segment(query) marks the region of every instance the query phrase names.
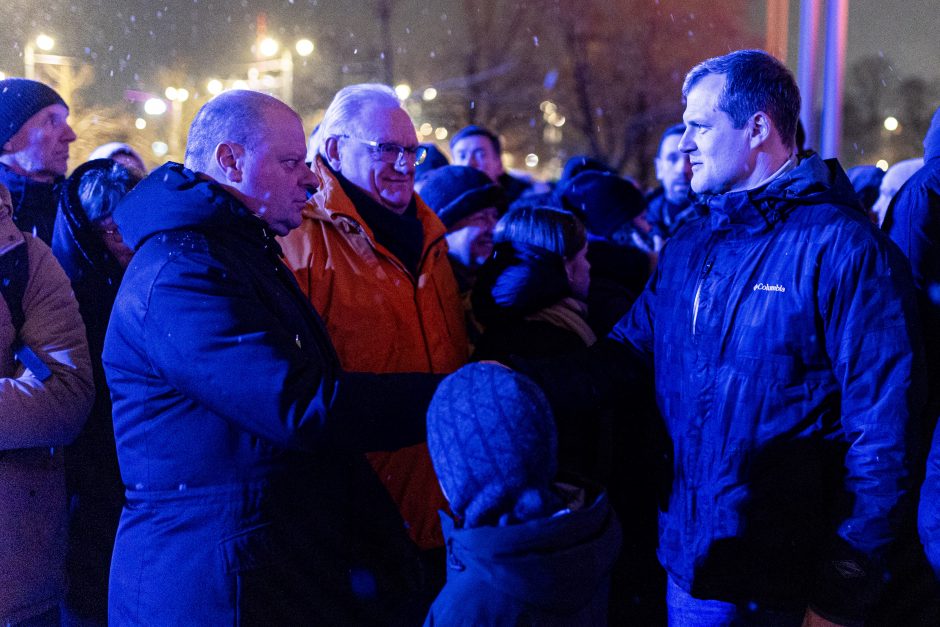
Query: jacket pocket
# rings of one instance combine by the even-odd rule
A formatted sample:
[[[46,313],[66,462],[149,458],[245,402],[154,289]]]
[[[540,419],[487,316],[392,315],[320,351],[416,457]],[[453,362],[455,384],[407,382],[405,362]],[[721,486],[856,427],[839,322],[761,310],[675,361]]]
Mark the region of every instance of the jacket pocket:
[[[300,625],[309,623],[310,613],[308,608],[304,607],[304,590],[311,582],[296,569],[284,543],[269,522],[242,531],[221,541],[220,546],[224,569],[234,594],[235,624],[244,626],[259,625]]]

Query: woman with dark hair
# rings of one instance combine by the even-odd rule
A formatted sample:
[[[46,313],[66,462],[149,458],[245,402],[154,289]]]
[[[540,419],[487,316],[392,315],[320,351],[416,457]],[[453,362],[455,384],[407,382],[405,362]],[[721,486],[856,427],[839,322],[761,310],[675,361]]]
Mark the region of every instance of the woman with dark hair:
[[[474,313],[485,329],[474,355],[475,359],[498,359],[512,355],[540,357],[562,354],[593,344],[597,338],[586,322],[587,308],[585,302],[590,282],[586,232],[582,223],[569,211],[548,207],[523,207],[509,211],[497,224],[494,231],[494,252],[481,269],[472,297]]]
[[[87,423],[78,438],[66,450],[66,476],[70,514],[68,569],[70,584],[63,613],[63,624],[107,625],[108,576],[113,543],[123,502],[124,488],[119,474],[113,433],[110,397],[101,362],[105,332],[120,282],[133,253],[124,243],[111,215],[119,201],[143,178],[143,174],[110,159],[96,159],[79,166],[66,181],[55,222],[52,246],[53,252],[69,277],[85,326],[92,362],[96,396]]]
[[[588,291],[590,266],[586,258],[587,238],[584,226],[574,214],[562,209],[546,207],[523,207],[510,210],[498,223],[494,231],[495,251],[481,268],[471,297],[475,316],[485,329],[472,356],[476,360],[506,361],[509,357],[540,358],[567,354],[592,345],[597,339],[587,322],[585,300]],[[561,419],[558,425],[560,467],[594,481],[604,481],[609,467],[609,453],[602,449],[602,427],[597,417],[585,415],[572,420]]]

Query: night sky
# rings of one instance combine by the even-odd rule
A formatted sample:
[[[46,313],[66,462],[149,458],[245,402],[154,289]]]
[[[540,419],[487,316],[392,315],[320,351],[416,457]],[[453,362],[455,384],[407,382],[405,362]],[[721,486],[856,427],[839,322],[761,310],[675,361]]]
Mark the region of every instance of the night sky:
[[[22,73],[22,43],[42,30],[57,38],[57,51],[84,58],[96,65],[96,86],[100,99],[119,97],[124,88],[154,88],[159,66],[177,66],[192,74],[223,74],[234,60],[250,61],[257,13],[267,12],[269,33],[286,43],[307,36],[322,44],[317,54],[329,53],[333,58],[315,57],[322,71],[354,70],[357,63],[373,61],[378,43],[372,0],[341,2],[337,0],[166,0],[159,2],[136,0],[117,2],[106,0],[7,0],[0,4],[0,19],[5,26],[0,52],[0,70],[10,75]],[[849,62],[862,56],[883,55],[890,59],[900,79],[915,73],[935,82],[939,79],[940,39],[936,38],[937,13],[935,0],[906,0],[903,5],[876,0],[850,0]],[[460,38],[461,0],[398,0],[395,9],[394,32],[401,70],[433,75],[437,50]],[[792,1],[790,58],[795,59],[795,35],[798,25],[798,1]],[[757,33],[763,32],[759,7],[750,18]],[[666,6],[673,3],[680,12],[682,3],[677,0],[659,0]]]

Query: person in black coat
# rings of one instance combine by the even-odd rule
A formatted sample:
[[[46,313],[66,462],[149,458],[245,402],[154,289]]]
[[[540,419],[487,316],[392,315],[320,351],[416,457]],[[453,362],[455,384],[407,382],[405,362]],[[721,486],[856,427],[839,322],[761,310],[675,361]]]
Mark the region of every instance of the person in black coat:
[[[105,340],[104,365],[112,395],[117,452],[126,495],[112,558],[109,600],[109,624],[311,624],[326,625],[415,624],[426,611],[429,600],[419,597],[421,568],[394,504],[361,453],[394,449],[424,441],[426,407],[440,376],[425,374],[374,375],[344,372],[323,322],[281,260],[275,234],[284,235],[300,224],[308,192],[319,182],[304,162],[305,138],[300,117],[284,103],[262,93],[234,90],[215,97],[198,112],[189,132],[185,165],[168,163],[155,170],[122,201],[114,218],[135,254],[120,287]]]
[[[75,442],[66,449],[66,477],[69,500],[70,538],[67,564],[70,586],[63,611],[66,621],[73,618],[85,624],[107,625],[108,576],[114,539],[123,502],[124,491],[119,472],[112,425],[111,401],[101,359],[105,334],[116,294],[132,252],[124,243],[111,215],[122,197],[142,179],[144,173],[133,171],[110,159],[97,159],[79,166],[65,182],[53,233],[53,252],[68,276],[79,307],[88,340],[95,386],[95,400],[87,422]]]

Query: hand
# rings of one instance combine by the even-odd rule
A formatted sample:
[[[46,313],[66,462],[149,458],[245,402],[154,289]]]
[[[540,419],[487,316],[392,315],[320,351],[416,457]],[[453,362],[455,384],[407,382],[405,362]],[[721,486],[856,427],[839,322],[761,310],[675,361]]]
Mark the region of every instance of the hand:
[[[809,608],[807,608],[803,621],[802,627],[842,627],[838,624],[830,621],[822,617]]]

